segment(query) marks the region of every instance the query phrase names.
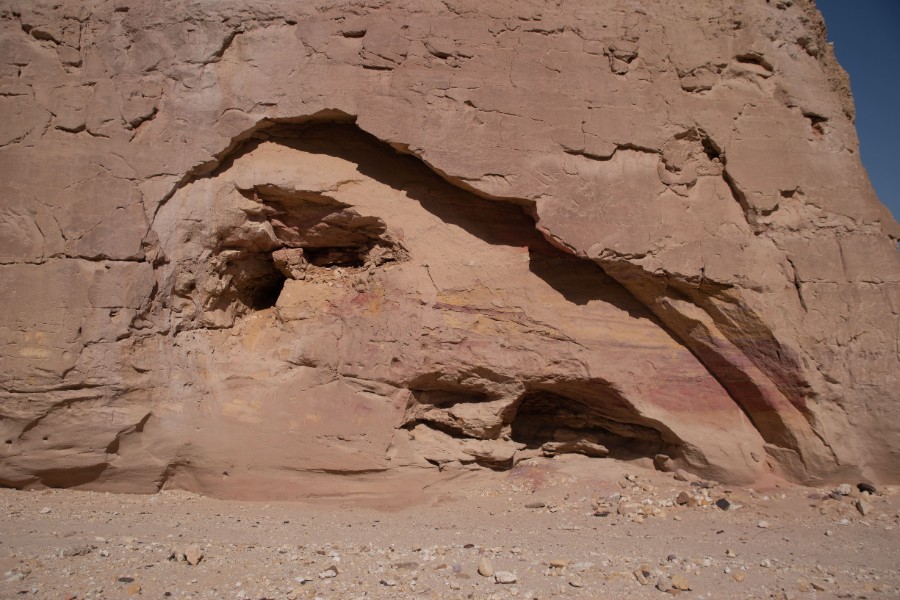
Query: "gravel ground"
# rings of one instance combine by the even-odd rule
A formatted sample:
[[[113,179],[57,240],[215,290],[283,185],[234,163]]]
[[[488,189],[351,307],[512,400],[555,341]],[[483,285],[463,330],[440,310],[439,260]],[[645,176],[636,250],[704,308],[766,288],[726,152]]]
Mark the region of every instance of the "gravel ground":
[[[271,503],[213,499],[182,491],[164,491],[152,497],[72,490],[0,491],[0,597],[69,599],[145,597],[154,598],[338,598],[666,598],[668,594],[713,598],[900,598],[900,516],[895,487],[879,487],[873,495],[863,494],[852,481],[841,490],[807,488],[773,481],[753,489],[699,481],[681,481],[671,474],[613,461],[563,457],[556,460],[533,460],[506,473],[469,474],[428,492],[426,503],[387,510],[375,500],[337,498]]]

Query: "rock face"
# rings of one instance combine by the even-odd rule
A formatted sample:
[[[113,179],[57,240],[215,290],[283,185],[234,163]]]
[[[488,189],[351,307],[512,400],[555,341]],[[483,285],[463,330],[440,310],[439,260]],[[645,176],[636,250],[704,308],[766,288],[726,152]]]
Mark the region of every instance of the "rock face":
[[[658,463],[724,481],[750,482],[769,472],[807,483],[858,473],[873,481],[900,480],[900,358],[900,260],[896,246],[900,229],[875,196],[858,158],[851,97],[814,7],[804,0],[752,3],[686,0],[649,5],[617,1],[481,3],[465,1],[199,3],[89,2],[0,3],[0,286],[4,309],[0,315],[0,484],[19,487],[66,486],[144,492],[175,486],[235,498],[414,491],[469,469],[508,469],[524,458],[577,452],[596,459],[669,456]]]

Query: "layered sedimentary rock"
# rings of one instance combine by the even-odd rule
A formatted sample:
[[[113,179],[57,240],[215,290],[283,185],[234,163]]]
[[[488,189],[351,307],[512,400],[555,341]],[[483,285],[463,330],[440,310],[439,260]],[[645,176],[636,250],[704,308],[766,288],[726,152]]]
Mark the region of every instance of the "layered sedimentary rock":
[[[472,469],[508,469],[526,457],[578,453],[599,460],[668,456],[656,463],[723,480],[749,482],[770,472],[807,483],[855,473],[876,480],[897,480],[900,266],[896,245],[900,229],[875,196],[858,158],[851,97],[814,7],[806,2],[515,2],[486,6],[468,2],[169,3],[118,2],[2,3],[0,42],[0,282],[4,310],[0,317],[0,483],[15,486],[73,486],[151,492],[169,485],[226,496],[267,497],[413,490]]]

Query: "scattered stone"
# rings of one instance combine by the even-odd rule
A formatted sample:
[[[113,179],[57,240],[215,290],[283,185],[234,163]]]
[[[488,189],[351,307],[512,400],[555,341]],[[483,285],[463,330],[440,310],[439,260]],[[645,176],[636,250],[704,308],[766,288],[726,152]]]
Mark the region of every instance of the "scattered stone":
[[[565,568],[569,564],[569,560],[559,559],[549,560],[549,566],[552,568],[560,568],[558,569]]]
[[[571,577],[568,582],[570,586],[577,588],[579,588],[583,587],[583,582],[579,577],[575,576]]]
[[[871,506],[869,502],[863,498],[859,498],[856,502],[856,507],[858,511],[859,511],[861,515],[865,516],[871,511]]]
[[[732,574],[731,576],[734,581],[739,583],[744,581],[746,574],[742,572],[738,571],[733,573]]]
[[[44,507],[39,510],[40,514],[47,514],[51,513],[52,509],[49,507]]]
[[[671,579],[671,584],[673,588],[679,590],[683,591],[687,591],[691,590],[689,581],[685,575],[679,574],[674,574]]]
[[[332,566],[327,569],[319,573],[318,577],[321,579],[329,579],[337,577],[338,573],[338,569],[334,566]]]
[[[761,520],[757,523],[757,527],[765,529],[770,527],[770,525],[767,521],[763,520]]]
[[[669,592],[673,589],[673,585],[669,579],[665,577],[660,577],[656,584],[656,588],[660,591],[665,592]]]
[[[651,582],[650,578],[651,576],[651,571],[647,565],[642,565],[633,571],[633,575],[640,585],[649,585]]]
[[[852,492],[852,488],[850,484],[844,483],[837,487],[837,488],[833,491],[842,496],[849,496]]]
[[[722,510],[725,511],[732,509],[732,504],[729,500],[725,498],[721,498],[715,502],[715,505]]]
[[[387,579],[382,579],[379,583],[388,587],[395,587],[397,584],[396,580],[389,578]]]
[[[59,552],[59,556],[66,558],[80,556],[84,556],[92,552],[93,548],[92,546],[85,545],[76,546],[70,547],[63,549]]]
[[[204,555],[199,545],[195,544],[191,544],[185,549],[183,554],[184,558],[190,566],[195,566],[203,560]]]
[[[516,583],[517,577],[514,573],[505,571],[499,571],[494,575],[495,581],[499,584],[511,584]]]
[[[558,429],[554,434],[554,441],[544,443],[541,448],[544,455],[550,457],[562,454],[573,453],[582,454],[593,457],[601,458],[605,457],[609,454],[609,450],[601,444],[589,439],[583,439],[583,434],[563,429]]]
[[[477,570],[479,574],[485,577],[490,577],[494,575],[494,571],[493,566],[491,562],[487,557],[483,557],[480,561],[478,565]]]
[[[142,589],[140,585],[136,583],[133,583],[126,588],[126,592],[130,595],[135,595],[140,594]]]
[[[681,505],[693,506],[696,505],[696,500],[693,495],[686,491],[682,491],[676,496],[675,503]]]
[[[525,504],[525,508],[532,509],[537,509],[546,507],[546,502],[542,501],[533,501]]]
[[[826,591],[826,589],[823,585],[816,582],[810,582],[810,586],[814,589],[818,591]]]
[[[697,480],[698,478],[687,472],[682,469],[675,470],[674,479],[679,481],[686,482]]]
[[[869,483],[862,482],[857,484],[857,489],[861,492],[866,492],[873,495],[877,493],[876,487]]]
[[[666,455],[662,454],[656,454],[653,460],[655,468],[660,471],[670,471],[672,466],[670,457]]]

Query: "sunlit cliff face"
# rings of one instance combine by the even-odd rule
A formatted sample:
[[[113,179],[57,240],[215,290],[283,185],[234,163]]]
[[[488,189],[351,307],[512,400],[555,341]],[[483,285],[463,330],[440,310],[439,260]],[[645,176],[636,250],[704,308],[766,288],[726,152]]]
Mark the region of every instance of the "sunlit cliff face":
[[[159,237],[157,277],[161,310],[177,333],[169,380],[160,393],[160,411],[180,411],[181,427],[197,430],[175,455],[196,455],[195,463],[223,465],[197,468],[177,458],[176,477],[196,477],[202,486],[246,485],[242,478],[283,477],[288,473],[375,473],[398,469],[508,468],[530,456],[575,452],[599,458],[669,455],[673,462],[719,476],[728,472],[747,481],[762,471],[762,441],[745,416],[697,359],[665,330],[655,317],[597,266],[550,246],[520,205],[481,198],[444,181],[413,157],[400,155],[348,124],[276,128],[237,151],[216,173],[185,186],[159,211],[153,226]],[[263,443],[267,451],[246,452]]]

